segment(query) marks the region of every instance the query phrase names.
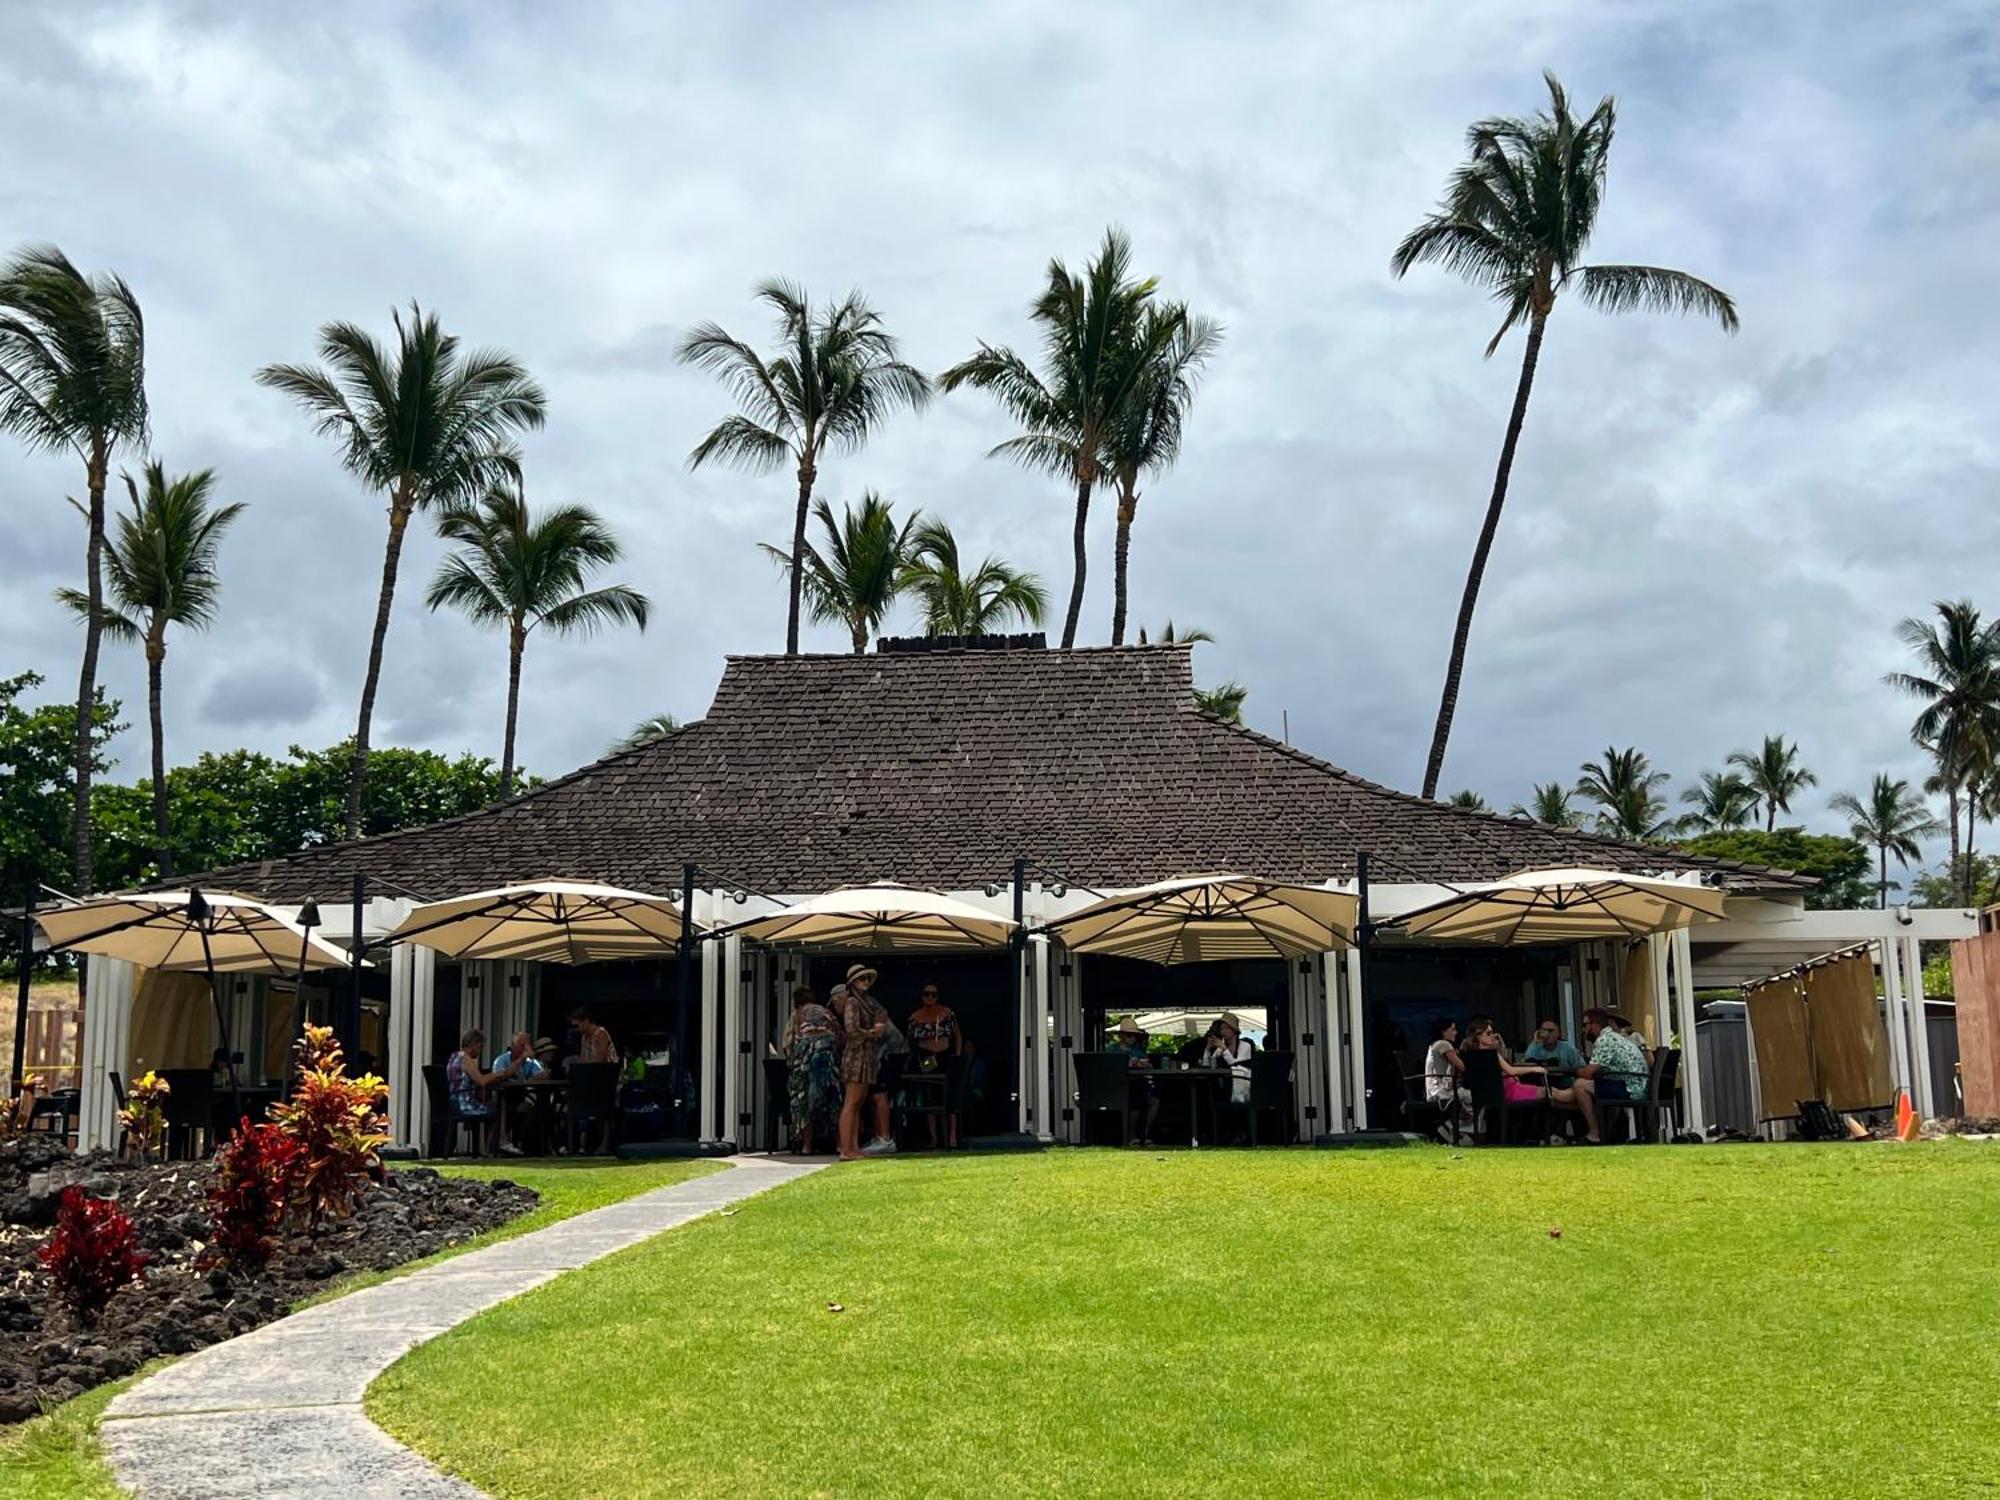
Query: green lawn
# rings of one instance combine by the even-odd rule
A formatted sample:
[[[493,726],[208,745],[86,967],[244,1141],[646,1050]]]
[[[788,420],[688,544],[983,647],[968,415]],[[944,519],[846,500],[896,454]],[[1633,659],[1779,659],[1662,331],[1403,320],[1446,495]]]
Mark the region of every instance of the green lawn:
[[[542,1197],[537,1209],[508,1224],[431,1257],[387,1271],[358,1273],[311,1301],[327,1300],[426,1265],[658,1187],[667,1186],[720,1168],[716,1162],[669,1160],[648,1162],[582,1161],[515,1161],[477,1164],[433,1163],[445,1175],[509,1179],[536,1190]],[[103,1408],[137,1376],[87,1392],[12,1430],[0,1429],[0,1495],[12,1500],[97,1500],[122,1494],[102,1458],[96,1433]]]
[[[1053,1152],[1037,1156],[895,1160],[835,1168],[572,1273],[411,1353],[369,1392],[370,1414],[404,1439],[497,1496],[1190,1494],[1954,1495],[1991,1492],[2000,1475],[1994,1245],[2000,1242],[2000,1148],[1943,1144],[1456,1152]]]

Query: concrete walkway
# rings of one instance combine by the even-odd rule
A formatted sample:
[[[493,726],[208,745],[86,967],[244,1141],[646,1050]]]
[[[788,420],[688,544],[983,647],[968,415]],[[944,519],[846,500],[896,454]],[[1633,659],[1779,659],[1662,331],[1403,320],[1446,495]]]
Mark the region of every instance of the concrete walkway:
[[[476,1497],[479,1490],[438,1470],[371,1422],[360,1407],[366,1387],[403,1354],[479,1312],[570,1270],[825,1165],[777,1158],[742,1157],[726,1170],[636,1196],[308,1309],[191,1355],[124,1391],[107,1407],[101,1435],[117,1480],[148,1500],[194,1500],[198,1497],[458,1497]]]

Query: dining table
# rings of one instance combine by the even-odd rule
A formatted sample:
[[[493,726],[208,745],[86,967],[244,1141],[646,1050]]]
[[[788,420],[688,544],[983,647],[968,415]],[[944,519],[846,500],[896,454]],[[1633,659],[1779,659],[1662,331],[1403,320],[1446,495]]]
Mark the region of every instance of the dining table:
[[[533,1154],[552,1155],[559,1135],[558,1119],[566,1110],[570,1085],[568,1080],[546,1072],[531,1078],[512,1077],[497,1084],[501,1107],[508,1117],[510,1130],[525,1118],[532,1119],[538,1148]]]
[[[1133,1069],[1132,1077],[1183,1091],[1187,1108],[1191,1149],[1199,1149],[1201,1106],[1207,1104],[1211,1138],[1215,1133],[1218,1085],[1225,1085],[1232,1079],[1228,1070],[1169,1059],[1146,1067]]]

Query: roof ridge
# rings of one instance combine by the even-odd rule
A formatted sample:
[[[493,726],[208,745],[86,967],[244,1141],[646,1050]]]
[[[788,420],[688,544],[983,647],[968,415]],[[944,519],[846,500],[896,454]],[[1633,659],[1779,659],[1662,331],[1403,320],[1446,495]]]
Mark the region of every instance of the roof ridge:
[[[921,651],[811,652],[724,653],[725,664],[785,662],[802,663],[828,663],[935,662],[942,659],[976,658],[982,661],[1034,662],[1085,656],[1135,655],[1144,653],[1189,652],[1197,642],[1178,641],[1138,644],[1002,649],[955,647]]]

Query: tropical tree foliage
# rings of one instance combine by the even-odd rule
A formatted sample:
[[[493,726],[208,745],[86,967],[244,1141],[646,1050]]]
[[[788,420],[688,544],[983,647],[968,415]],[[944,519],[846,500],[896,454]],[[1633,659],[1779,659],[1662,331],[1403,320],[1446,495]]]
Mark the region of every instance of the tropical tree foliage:
[[[1042,367],[1039,373],[1010,348],[982,343],[977,353],[941,374],[940,385],[949,392],[965,385],[990,392],[1023,431],[992,449],[989,456],[1010,458],[1031,470],[1055,476],[1074,488],[1073,580],[1061,644],[1071,648],[1078,629],[1087,572],[1087,518],[1093,491],[1106,475],[1105,452],[1176,340],[1183,336],[1185,321],[1168,315],[1149,317],[1157,281],[1132,277],[1129,237],[1115,227],[1108,229],[1098,252],[1081,273],[1072,273],[1059,258],[1049,264],[1045,288],[1029,309],[1042,337]]]
[[[814,502],[813,513],[822,533],[821,544],[804,543],[804,604],[816,624],[839,624],[847,629],[854,655],[865,654],[869,639],[889,613],[906,586],[906,571],[912,559],[912,536],[922,517],[915,511],[898,525],[889,504],[872,490],[865,491],[859,509],[848,504],[838,522],[824,498]],[[759,545],[784,570],[790,572],[794,558],[788,550],[768,544]]]
[[[1114,549],[1114,608],[1111,644],[1123,645],[1127,612],[1130,536],[1140,497],[1139,480],[1165,472],[1178,458],[1200,371],[1223,338],[1220,324],[1211,319],[1189,315],[1184,303],[1149,306],[1130,352],[1147,362],[1131,395],[1111,423],[1105,438],[1102,468],[1117,490],[1116,533]]]
[[[806,531],[820,461],[826,454],[858,452],[896,410],[925,408],[933,391],[928,377],[900,359],[897,341],[882,327],[880,316],[858,292],[816,313],[805,290],[783,280],[762,283],[755,296],[776,314],[776,345],[768,359],[714,323],[701,323],[681,342],[679,360],[716,375],[733,398],[739,410],[716,425],[689,455],[691,470],[713,460],[753,472],[771,472],[790,460],[796,477],[797,497],[789,562],[787,654],[798,653],[801,601],[806,585]]]
[[[1176,622],[1169,618],[1159,633],[1155,643],[1160,645],[1213,643],[1214,636],[1202,627],[1177,627]],[[1142,625],[1138,633],[1138,644],[1142,646],[1149,644],[1147,630]]]
[[[1446,800],[1447,804],[1457,808],[1482,812],[1491,811],[1490,806],[1482,796],[1474,790],[1468,788],[1452,793]]]
[[[475,509],[450,511],[441,518],[438,531],[457,548],[442,561],[425,596],[430,609],[454,608],[478,624],[503,626],[508,635],[508,686],[499,793],[504,799],[512,788],[523,655],[530,635],[540,628],[559,636],[588,635],[603,627],[628,624],[644,631],[651,606],[645,595],[623,584],[587,587],[591,573],[620,559],[622,548],[610,528],[587,506],[562,505],[535,516],[517,479],[494,486]]]
[[[1243,706],[1248,696],[1248,688],[1235,680],[1227,680],[1210,688],[1194,687],[1195,704],[1200,711],[1230,723],[1241,723]]]
[[[1948,802],[1949,871],[1969,871],[1974,867],[1960,855],[1970,852],[1978,809],[1977,786],[1990,779],[2000,744],[2000,621],[1987,623],[1969,601],[1937,601],[1934,622],[1912,617],[1900,622],[1896,634],[1916,657],[1915,670],[1887,673],[1885,682],[1919,702],[1919,711],[1912,725],[1912,739],[1931,754],[1938,770],[1925,789],[1942,791]],[[1959,893],[1959,902],[1970,903],[1974,893],[1969,883]],[[1961,843],[1960,807],[1966,808],[1965,834]]]
[[[1729,296],[1688,273],[1647,265],[1583,263],[1601,206],[1615,126],[1615,102],[1609,95],[1579,121],[1560,82],[1545,73],[1550,105],[1530,118],[1506,117],[1478,121],[1467,131],[1467,161],[1452,174],[1439,207],[1403,239],[1392,256],[1391,269],[1398,278],[1419,264],[1434,264],[1492,292],[1504,314],[1485,352],[1490,356],[1510,329],[1526,325],[1526,347],[1489,500],[1463,591],[1423,785],[1423,796],[1434,797],[1453,720],[1473,614],[1504,503],[1549,316],[1564,292],[1607,314],[1639,310],[1705,314],[1733,333],[1739,319]]]
[[[1509,816],[1527,818],[1559,828],[1574,828],[1579,826],[1579,819],[1572,805],[1573,791],[1558,781],[1543,784],[1534,784],[1528,803],[1515,803],[1509,810]]]
[[[681,726],[676,717],[668,711],[652,715],[641,721],[622,739],[611,746],[608,753],[616,754],[632,750],[677,731]]]
[[[1692,810],[1677,821],[1679,830],[1687,835],[1744,827],[1750,824],[1760,797],[1748,782],[1733,773],[1709,771],[1701,773],[1698,785],[1682,790],[1680,801]]]
[[[1047,611],[1047,591],[1037,576],[990,556],[969,569],[961,559],[957,540],[946,523],[936,518],[921,521],[910,538],[910,557],[903,574],[903,588],[915,597],[922,611],[926,633],[933,636],[972,636],[993,633],[1009,622],[1040,625]]]
[[[461,351],[459,341],[413,303],[407,320],[394,312],[395,347],[387,347],[352,322],[330,322],[320,329],[321,366],[274,364],[258,371],[258,382],[293,397],[313,418],[317,430],[340,443],[343,465],[367,487],[388,497],[389,529],[357,720],[347,797],[346,832],[351,839],[362,833],[372,719],[406,529],[412,516],[423,510],[450,511],[471,502],[503,478],[519,476],[513,437],[544,424],[545,394],[512,357],[495,350]]]
[[[1775,830],[1778,813],[1790,813],[1792,799],[1805,790],[1817,785],[1817,775],[1799,763],[1797,744],[1789,744],[1782,735],[1766,736],[1757,750],[1731,752],[1726,763],[1741,772],[1743,781],[1766,809],[1766,832]]]
[[[145,341],[141,308],[131,288],[117,275],[86,276],[54,245],[24,249],[0,270],[0,430],[21,439],[31,449],[69,452],[82,461],[86,488],[85,641],[76,697],[72,748],[73,804],[70,817],[72,879],[77,895],[94,890],[90,805],[99,743],[94,721],[98,699],[96,683],[103,624],[101,563],[106,533],[106,491],[111,463],[120,447],[145,445],[149,414],[144,387]]]
[[[1886,907],[1886,895],[1892,884],[1888,874],[1888,859],[1893,853],[1899,865],[1906,868],[1921,856],[1920,841],[1940,831],[1938,821],[1908,781],[1877,772],[1865,799],[1844,791],[1832,797],[1831,808],[1850,817],[1850,834],[1855,840],[1876,847],[1878,859],[1878,906]]]
[[[1584,762],[1574,794],[1596,804],[1595,826],[1599,832],[1637,841],[1660,839],[1671,829],[1665,817],[1666,801],[1660,790],[1670,780],[1668,772],[1653,770],[1647,756],[1635,748],[1608,747],[1599,761]]]
[[[216,565],[222,535],[246,507],[240,502],[213,507],[214,471],[206,469],[170,478],[158,461],[146,464],[144,495],[128,473],[124,476],[133,510],[120,516],[102,559],[110,588],[110,605],[98,604],[102,628],[120,642],[142,644],[147,665],[154,822],[159,873],[171,874],[174,868],[165,787],[166,768],[162,706],[163,674],[169,625],[202,631],[214,620],[220,586]],[[87,622],[93,607],[87,594],[65,588],[57,595]]]
[[[75,798],[73,753],[76,717],[73,703],[32,703],[45,679],[30,672],[0,680],[0,902],[13,907],[42,882],[61,889],[73,849],[71,821]],[[118,721],[119,703],[105,698],[100,689],[92,710],[92,771],[100,776],[111,767],[104,746],[126,726]],[[18,956],[19,923],[0,921],[0,955]],[[102,796],[93,805],[94,814],[102,815]]]
[[[1749,828],[1719,831],[1677,841],[1677,848],[1709,857],[1795,872],[1812,877],[1819,883],[1805,892],[1805,906],[1815,910],[1845,909],[1865,905],[1874,885],[1870,850],[1857,840],[1835,835],[1814,835],[1793,826],[1772,831]]]

